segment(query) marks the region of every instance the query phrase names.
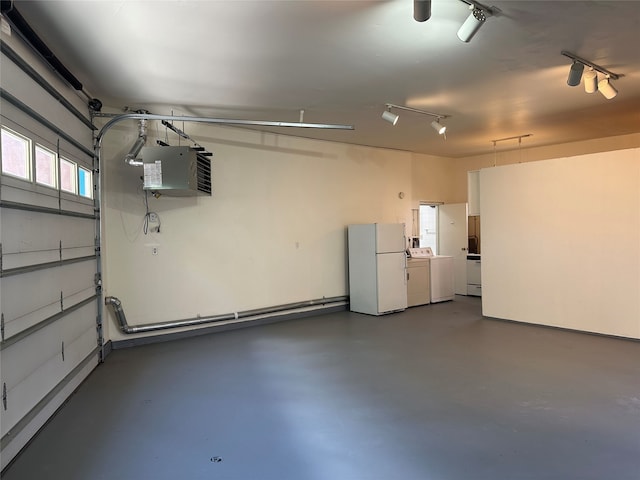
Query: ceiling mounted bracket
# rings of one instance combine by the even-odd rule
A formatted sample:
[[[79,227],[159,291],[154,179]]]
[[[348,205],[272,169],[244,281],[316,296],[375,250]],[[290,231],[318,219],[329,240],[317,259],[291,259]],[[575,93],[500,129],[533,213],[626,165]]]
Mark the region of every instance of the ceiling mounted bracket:
[[[530,133],[527,134],[519,135],[499,139],[491,140],[492,143],[495,148],[497,142],[505,141],[509,140],[518,139],[520,144],[522,138],[526,138],[534,135]]]
[[[616,74],[603,67],[582,58],[570,52],[562,50],[561,54],[571,59],[575,62],[577,62],[585,66],[587,66],[611,79],[617,80],[624,75]]]
[[[470,9],[475,9],[483,11],[486,15],[491,16],[498,14],[498,9],[495,7],[489,7],[479,2],[472,0],[459,0],[468,5]]]

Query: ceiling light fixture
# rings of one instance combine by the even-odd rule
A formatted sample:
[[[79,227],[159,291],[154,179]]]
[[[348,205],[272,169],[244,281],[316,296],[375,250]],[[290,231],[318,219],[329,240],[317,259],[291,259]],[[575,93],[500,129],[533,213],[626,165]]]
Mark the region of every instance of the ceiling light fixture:
[[[597,75],[596,71],[591,67],[587,72],[585,72],[583,76],[585,92],[588,93],[593,93],[598,90],[598,85],[597,87],[598,82]]]
[[[617,89],[611,84],[608,77],[606,77],[598,83],[597,87],[599,92],[607,99],[611,99],[615,97],[618,93]]]
[[[618,92],[616,88],[611,84],[610,80],[616,80],[623,76],[614,73],[600,66],[566,51],[561,51],[561,54],[573,60],[567,82],[571,86],[575,86],[579,84],[582,77],[582,72],[585,66],[591,68],[584,74],[585,92],[592,93],[598,90],[605,98],[610,99],[614,98]],[[603,74],[604,78],[598,82],[597,73]]]
[[[459,29],[457,33],[458,38],[467,44],[475,35],[486,21],[487,17],[494,14],[494,10],[478,2],[467,0],[460,0],[469,5],[471,12],[465,21]]]
[[[431,0],[414,0],[414,19],[419,22],[423,22],[427,20],[431,17]]]
[[[391,106],[387,105],[387,110],[385,110],[382,114],[382,118],[386,121],[390,123],[395,126],[396,125],[399,118],[399,116],[395,114],[390,111],[390,107]]]
[[[382,118],[394,125],[397,123],[398,115],[396,115],[391,112],[391,108],[398,109],[429,116],[436,117],[436,119],[430,124],[439,134],[443,135],[446,131],[446,127],[440,123],[440,119],[445,119],[451,117],[449,115],[434,113],[426,111],[405,106],[387,103],[386,106],[387,110],[382,114]]]
[[[581,81],[584,68],[584,64],[577,61],[574,61],[571,66],[570,69],[567,81],[568,86],[575,86],[579,85]]]
[[[443,135],[446,131],[446,126],[443,126],[438,120],[434,120],[431,124],[431,125],[438,133],[439,134]]]

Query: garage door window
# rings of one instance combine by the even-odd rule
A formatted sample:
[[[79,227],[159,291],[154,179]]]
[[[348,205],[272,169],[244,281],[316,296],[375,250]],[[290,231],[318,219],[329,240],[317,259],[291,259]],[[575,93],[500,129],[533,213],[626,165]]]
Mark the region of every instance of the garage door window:
[[[76,176],[77,168],[76,164],[68,160],[61,158],[60,161],[60,189],[66,192],[77,194],[77,185]]]
[[[79,166],[78,171],[78,191],[79,195],[88,198],[92,198],[92,187],[93,189],[92,173],[87,169]]]
[[[26,180],[31,180],[30,157],[30,140],[18,134],[3,127],[1,130],[1,137],[2,169],[2,173]]]
[[[36,174],[36,182],[39,184],[48,186],[53,188],[57,188],[56,173],[56,154],[53,152],[39,145],[36,145],[35,152]]]

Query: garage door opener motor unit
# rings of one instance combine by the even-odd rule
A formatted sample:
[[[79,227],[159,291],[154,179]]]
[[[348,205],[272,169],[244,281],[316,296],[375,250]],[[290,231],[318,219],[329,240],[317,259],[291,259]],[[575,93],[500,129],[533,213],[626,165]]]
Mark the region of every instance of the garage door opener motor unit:
[[[211,195],[211,163],[209,159],[202,155],[197,150],[187,146],[153,146],[142,148],[141,153],[144,171],[144,189],[170,196],[184,196]]]

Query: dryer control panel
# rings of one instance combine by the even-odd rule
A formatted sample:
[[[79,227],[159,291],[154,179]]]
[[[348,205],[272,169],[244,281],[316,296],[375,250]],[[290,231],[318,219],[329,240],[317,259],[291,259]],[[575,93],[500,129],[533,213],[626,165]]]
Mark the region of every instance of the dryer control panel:
[[[429,247],[424,247],[420,248],[409,248],[408,251],[410,257],[413,258],[425,258],[432,257],[434,256],[431,248]]]

